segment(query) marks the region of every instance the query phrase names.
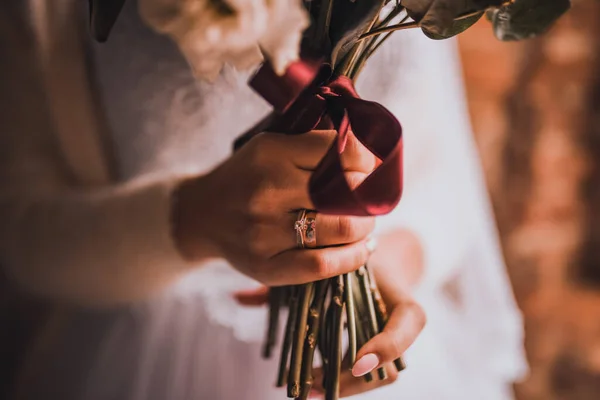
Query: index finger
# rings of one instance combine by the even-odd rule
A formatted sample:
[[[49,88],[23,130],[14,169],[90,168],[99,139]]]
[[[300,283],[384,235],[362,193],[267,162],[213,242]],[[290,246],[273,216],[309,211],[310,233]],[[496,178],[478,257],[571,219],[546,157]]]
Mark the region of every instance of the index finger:
[[[288,148],[292,149],[291,158],[295,165],[302,169],[309,170],[314,170],[333,143],[337,133],[335,130],[316,130],[307,133],[296,135],[277,135],[277,139],[285,143]],[[375,155],[362,145],[352,132],[349,132],[347,141],[344,150],[340,156],[344,171],[349,172],[361,172],[366,174],[372,172],[376,167],[378,160]]]
[[[369,238],[357,242],[340,246],[317,249],[294,249],[285,251],[271,258],[267,273],[270,284],[279,286],[312,282],[351,272],[365,264],[369,257],[371,246]]]

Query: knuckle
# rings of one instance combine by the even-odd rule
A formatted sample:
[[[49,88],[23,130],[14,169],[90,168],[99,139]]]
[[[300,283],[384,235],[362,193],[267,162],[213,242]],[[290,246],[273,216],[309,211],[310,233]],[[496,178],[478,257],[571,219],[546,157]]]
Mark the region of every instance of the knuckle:
[[[252,164],[255,165],[259,163],[264,154],[263,149],[263,142],[262,135],[250,141],[241,151],[246,151],[246,154]]]
[[[266,241],[264,240],[265,236],[263,227],[259,225],[254,225],[247,230],[247,234],[246,241],[248,248],[249,253],[253,258],[257,259],[261,259],[265,258],[266,252]]]
[[[366,264],[369,258],[369,252],[366,246],[361,246],[361,251],[357,251],[354,253],[354,257],[352,257],[352,267],[356,269],[357,269],[362,265]]]
[[[311,257],[311,272],[319,279],[323,279],[331,276],[333,269],[333,265],[331,259],[323,254],[319,254],[315,253],[315,255]]]
[[[359,160],[362,155],[362,152],[367,151],[364,147],[356,137],[354,134],[348,134],[343,154],[350,158],[355,162]]]
[[[399,375],[395,369],[393,367],[389,372],[388,370],[388,375],[387,384],[391,384],[397,381],[399,376]]]
[[[337,135],[337,132],[334,130],[313,130],[300,135],[287,135],[288,140],[293,140],[297,143],[307,147],[311,149],[316,152],[323,153],[331,146],[333,142]]]
[[[249,143],[250,159],[254,166],[258,166],[267,165],[271,163],[273,159],[273,155],[278,153],[276,151],[278,144],[277,135],[272,133],[263,133],[254,140]]]
[[[267,286],[271,286],[274,282],[274,277],[272,265],[268,262],[263,259],[261,260],[256,260],[254,265],[256,266],[256,272],[254,278],[259,282]]]
[[[281,136],[282,135],[271,132],[263,132],[258,138],[257,142],[258,142],[261,147],[266,147],[271,148],[279,143],[279,138],[280,140]]]
[[[249,214],[250,218],[254,218],[254,217],[262,214],[266,208],[264,192],[260,188],[256,188],[250,195],[246,205],[248,214]]]
[[[337,220],[337,225],[336,229],[338,234],[340,238],[345,239],[350,239],[355,238],[358,234],[359,229],[358,225],[354,219],[350,217],[339,217]]]
[[[365,180],[368,175],[366,173],[360,172],[347,172],[345,175],[349,185],[351,189],[355,189],[356,188]]]
[[[404,350],[403,341],[403,336],[398,333],[394,334],[390,334],[390,341],[392,352],[393,350],[392,358],[396,358],[401,356],[402,355]]]
[[[353,155],[358,152],[362,145],[360,143],[358,139],[353,132],[347,136],[346,146],[346,150],[352,154]]]
[[[413,302],[411,306],[413,308],[415,316],[417,327],[419,331],[423,330],[423,329],[427,323],[427,316],[423,308],[419,303]]]
[[[359,171],[364,173],[368,173],[372,171],[375,164],[375,160],[374,155],[353,135],[349,135],[344,152],[346,156],[345,158],[348,162],[350,169],[355,171]]]
[[[403,344],[402,335],[398,332],[387,331],[383,331],[380,335],[382,335],[382,339],[384,344],[383,349],[384,356],[387,360],[391,360],[401,356],[403,352]]]
[[[248,215],[252,222],[263,219],[267,216],[272,214],[274,209],[280,209],[276,206],[281,202],[281,197],[277,195],[278,191],[276,183],[270,179],[263,179],[255,185],[248,199],[246,207]]]

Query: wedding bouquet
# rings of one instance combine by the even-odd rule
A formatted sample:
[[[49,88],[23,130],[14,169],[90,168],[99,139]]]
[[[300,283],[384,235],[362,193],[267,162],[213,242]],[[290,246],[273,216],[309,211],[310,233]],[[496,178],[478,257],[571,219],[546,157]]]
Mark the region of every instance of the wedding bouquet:
[[[354,89],[354,84],[370,57],[395,31],[416,28],[433,40],[445,39],[462,33],[486,15],[500,40],[520,40],[542,33],[571,6],[569,0],[187,0],[139,0],[140,13],[149,25],[174,39],[199,79],[214,80],[226,63],[244,69],[263,63],[249,84],[273,106],[273,113],[238,139],[237,148],[257,134],[265,131],[299,134],[318,128],[334,129],[339,133],[336,140],[312,175],[309,185],[311,199],[320,213],[365,216],[380,215],[390,212],[399,202],[402,190],[402,129],[396,118],[379,104],[361,99]],[[343,362],[342,337],[345,329],[348,337],[347,366],[354,365],[357,349],[381,331],[386,323],[387,313],[376,284],[367,266],[358,266],[357,272],[326,280],[292,287],[271,288],[269,296],[270,314],[264,354],[270,356],[277,337],[280,307],[289,307],[289,313],[281,349],[278,386],[287,385],[288,397],[306,399],[313,383],[312,368],[317,348],[322,361],[327,400],[338,399],[339,377]],[[350,132],[381,161],[378,166],[358,187],[352,188],[346,180],[340,158]],[[105,39],[112,24],[110,14],[116,15],[125,0],[90,0],[92,5],[92,30],[98,39]],[[314,231],[314,222],[303,209],[295,229],[305,232],[308,239]],[[381,367],[376,374],[378,379],[386,379],[386,371]],[[399,372],[406,367],[400,358],[394,363]],[[365,380],[377,379],[371,374],[366,374]]]

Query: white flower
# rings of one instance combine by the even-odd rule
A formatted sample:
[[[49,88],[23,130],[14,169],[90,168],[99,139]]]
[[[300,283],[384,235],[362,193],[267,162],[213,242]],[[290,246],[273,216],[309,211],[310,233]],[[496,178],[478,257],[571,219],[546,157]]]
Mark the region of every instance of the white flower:
[[[309,19],[300,0],[139,0],[140,14],[147,24],[159,32],[169,35],[176,42],[198,78],[210,80],[215,79],[226,63],[240,69],[247,69],[261,62],[264,54],[271,62],[278,73],[283,73],[289,64],[298,58],[299,46],[303,30],[308,26]]]

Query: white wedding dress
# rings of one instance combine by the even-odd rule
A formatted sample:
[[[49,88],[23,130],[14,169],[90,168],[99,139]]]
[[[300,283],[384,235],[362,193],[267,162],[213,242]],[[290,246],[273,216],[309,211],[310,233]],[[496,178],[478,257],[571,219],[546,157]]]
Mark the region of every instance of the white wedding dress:
[[[357,88],[362,97],[380,102],[396,114],[404,127],[405,153],[405,194],[396,212],[378,219],[379,232],[402,227],[413,229],[421,238],[425,247],[426,273],[414,294],[428,313],[428,326],[406,354],[408,368],[395,384],[355,397],[361,400],[511,400],[511,384],[526,371],[522,345],[522,322],[506,276],[477,154],[470,132],[455,41],[433,42],[418,32],[402,32],[395,35],[369,63]],[[258,285],[223,263],[212,263],[197,269],[152,301],[127,309],[80,312],[70,323],[53,352],[40,382],[31,390],[42,398],[48,387],[62,387],[61,399],[210,400],[284,400],[285,392],[274,388],[277,359],[263,360],[260,355],[266,324],[266,308],[250,309],[238,306],[231,296],[233,291]],[[207,172],[231,153],[232,140],[267,113],[269,106],[246,86],[247,75],[227,69],[214,84],[195,83],[182,56],[168,39],[155,34],[141,22],[132,0],[125,7],[107,44],[93,44],[92,56],[111,129],[121,178],[124,182],[143,175],[167,172]]]

